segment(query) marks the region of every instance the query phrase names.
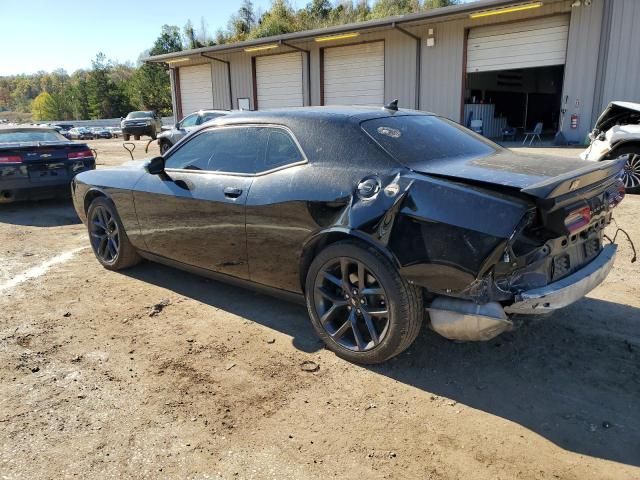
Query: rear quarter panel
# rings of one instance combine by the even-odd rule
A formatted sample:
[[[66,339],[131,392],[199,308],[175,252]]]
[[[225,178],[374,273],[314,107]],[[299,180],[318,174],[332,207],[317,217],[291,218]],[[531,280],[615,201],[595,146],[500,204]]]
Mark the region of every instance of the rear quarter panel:
[[[86,223],[86,213],[92,200],[98,196],[107,196],[114,204],[129,238],[136,248],[144,248],[144,242],[142,237],[133,199],[133,190],[139,179],[147,173],[139,166],[131,168],[124,168],[104,169],[81,173],[75,177],[72,189],[74,206],[81,220]]]

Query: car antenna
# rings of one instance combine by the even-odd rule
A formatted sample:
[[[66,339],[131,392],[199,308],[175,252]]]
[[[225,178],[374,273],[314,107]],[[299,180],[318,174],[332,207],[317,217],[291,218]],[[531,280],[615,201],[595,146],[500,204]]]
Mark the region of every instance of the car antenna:
[[[393,111],[398,111],[398,99],[395,99],[388,103],[389,104],[384,105],[383,109]]]

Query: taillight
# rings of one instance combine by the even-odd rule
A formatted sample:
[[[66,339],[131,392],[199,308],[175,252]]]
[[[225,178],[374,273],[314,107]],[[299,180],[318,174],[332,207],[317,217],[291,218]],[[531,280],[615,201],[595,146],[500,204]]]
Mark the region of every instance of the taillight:
[[[579,230],[590,223],[592,216],[591,209],[588,207],[584,207],[573,211],[566,217],[564,222],[566,227],[569,232],[573,233]]]
[[[22,163],[22,157],[18,155],[10,155],[6,156],[0,156],[0,163]]]
[[[609,194],[609,207],[612,208],[616,207],[624,198],[626,193],[624,184],[621,181],[617,190]]]
[[[93,157],[93,152],[90,150],[81,150],[83,151],[69,152],[67,156],[68,159],[79,159]]]

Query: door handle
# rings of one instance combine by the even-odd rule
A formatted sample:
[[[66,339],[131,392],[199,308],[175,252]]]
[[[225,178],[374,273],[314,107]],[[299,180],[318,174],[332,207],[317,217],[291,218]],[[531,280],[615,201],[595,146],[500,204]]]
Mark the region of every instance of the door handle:
[[[224,189],[224,195],[229,198],[237,198],[242,194],[243,190],[239,188],[231,187],[227,187],[225,188]]]

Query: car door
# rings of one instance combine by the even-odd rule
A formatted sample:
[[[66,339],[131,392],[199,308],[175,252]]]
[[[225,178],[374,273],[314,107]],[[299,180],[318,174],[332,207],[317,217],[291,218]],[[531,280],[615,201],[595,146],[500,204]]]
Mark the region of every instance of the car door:
[[[249,278],[246,239],[246,201],[258,160],[263,154],[262,128],[248,126],[210,128],[200,131],[177,148],[166,158],[164,175],[144,175],[135,188],[135,204],[145,243],[149,252],[187,264],[242,278]]]

